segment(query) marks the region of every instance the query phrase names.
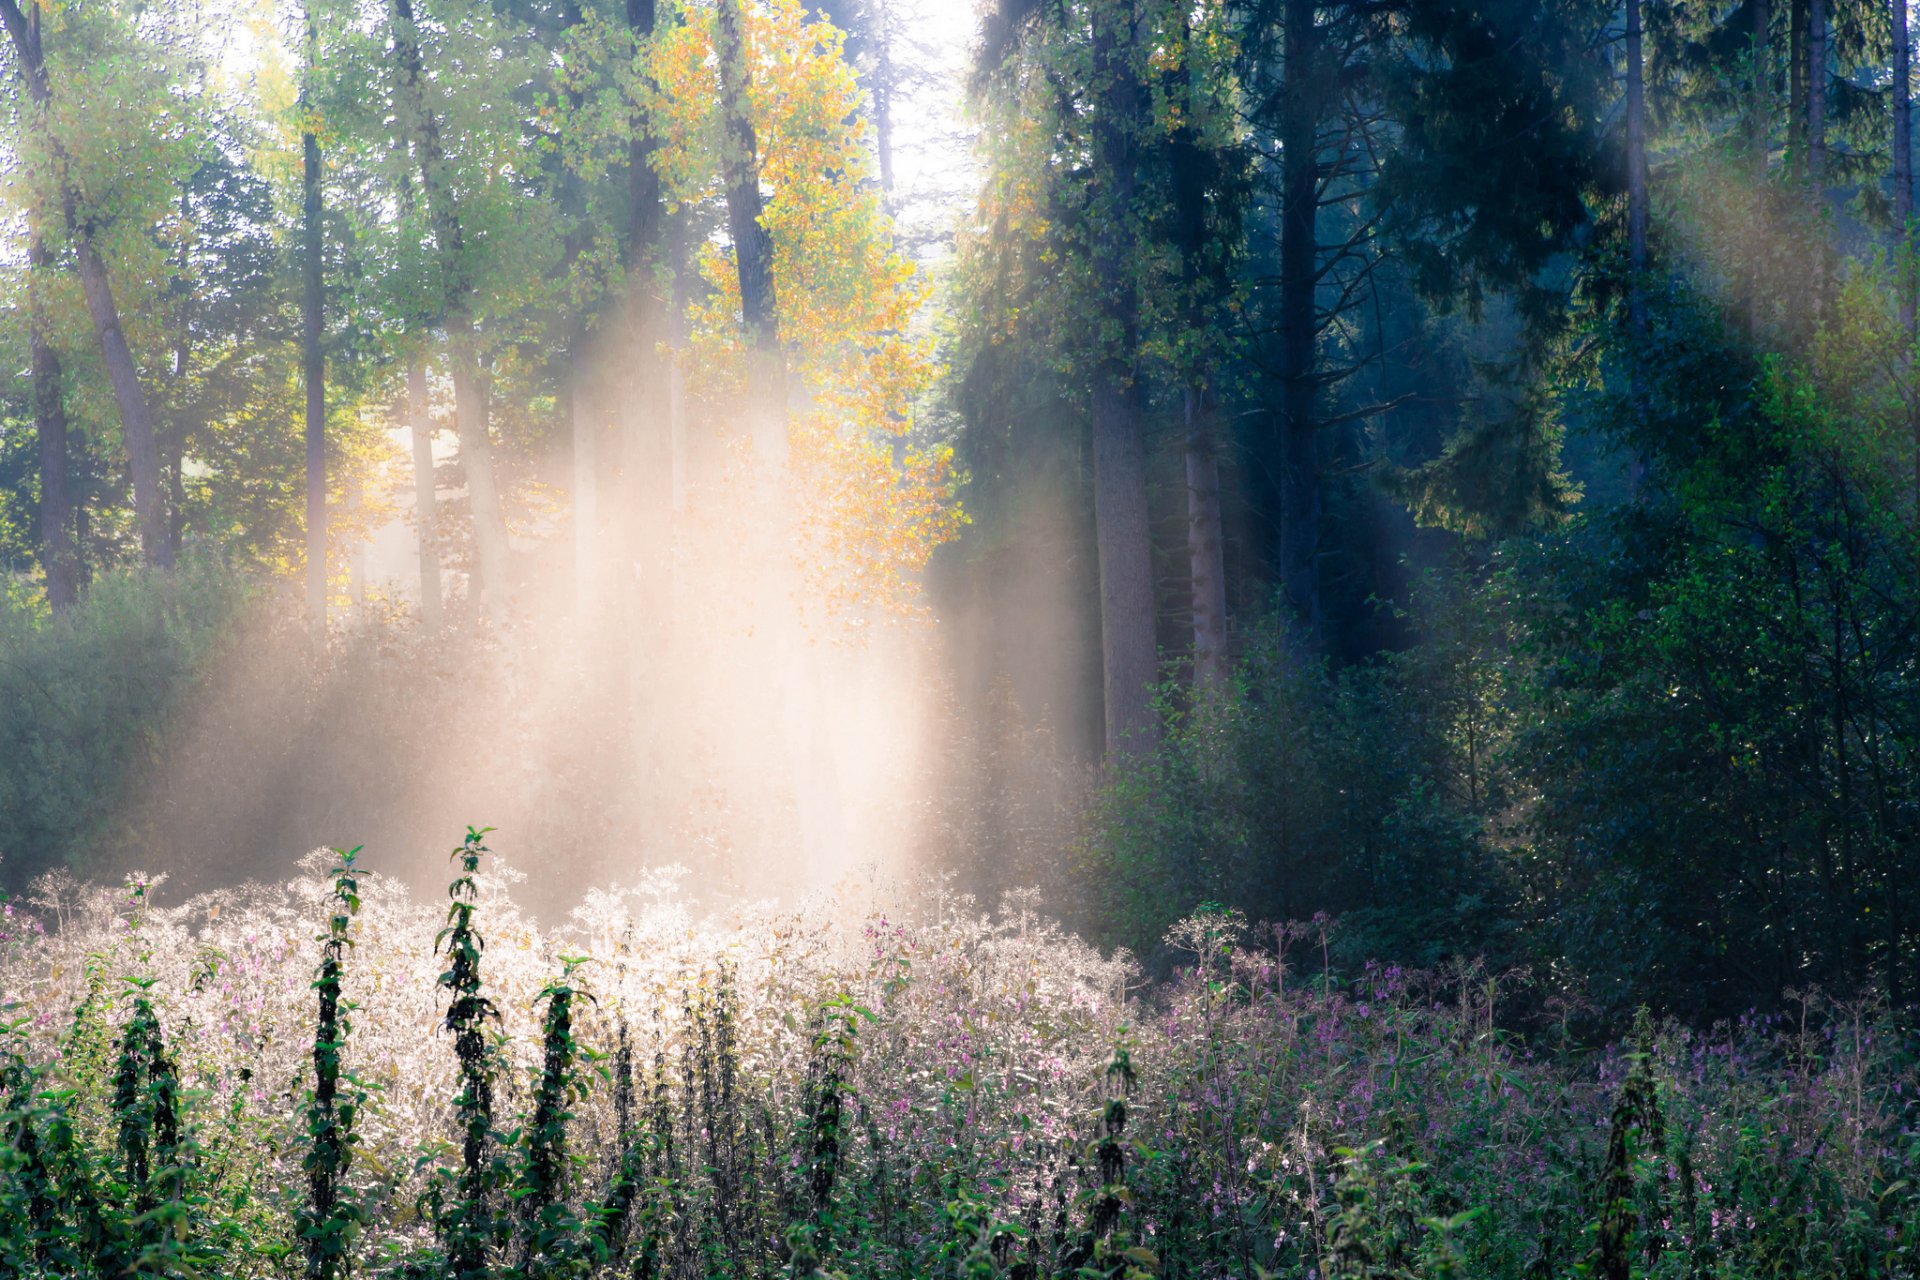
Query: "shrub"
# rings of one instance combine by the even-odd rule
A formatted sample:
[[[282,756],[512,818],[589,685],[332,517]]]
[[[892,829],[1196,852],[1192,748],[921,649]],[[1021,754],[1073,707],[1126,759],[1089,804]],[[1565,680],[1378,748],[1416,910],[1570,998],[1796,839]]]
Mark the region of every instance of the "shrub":
[[[0,597],[0,859],[0,873],[16,888],[50,867],[87,868],[90,851],[127,843],[133,834],[119,828],[139,820],[124,804],[150,755],[160,750],[165,730],[248,593],[241,579],[212,560],[198,560],[166,575],[120,572],[96,579],[78,606],[56,619],[17,597]]]

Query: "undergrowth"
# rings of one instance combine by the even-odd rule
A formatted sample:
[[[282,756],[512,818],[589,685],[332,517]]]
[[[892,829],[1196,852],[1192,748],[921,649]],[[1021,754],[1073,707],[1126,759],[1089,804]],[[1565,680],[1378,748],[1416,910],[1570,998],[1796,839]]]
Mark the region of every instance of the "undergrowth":
[[[479,830],[468,831],[442,918],[347,853],[309,862],[305,878],[158,906],[142,881],[114,891],[49,880],[13,912],[0,951],[7,1014],[0,1055],[0,1275],[42,1277],[634,1277],[1108,1278],[1179,1277],[1891,1277],[1920,1275],[1920,1077],[1901,1023],[1873,1006],[1796,992],[1793,1015],[1690,1030],[1642,1016],[1626,1044],[1590,1048],[1505,1035],[1495,1015],[1505,977],[1465,964],[1421,974],[1376,967],[1352,984],[1334,978],[1316,931],[1253,932],[1219,911],[1180,922],[1168,937],[1188,961],[1173,981],[1145,987],[1127,956],[1104,957],[1015,901],[997,915],[938,898],[913,920],[852,916],[833,903],[696,921],[658,880],[589,896],[564,927],[544,931],[517,910]]]

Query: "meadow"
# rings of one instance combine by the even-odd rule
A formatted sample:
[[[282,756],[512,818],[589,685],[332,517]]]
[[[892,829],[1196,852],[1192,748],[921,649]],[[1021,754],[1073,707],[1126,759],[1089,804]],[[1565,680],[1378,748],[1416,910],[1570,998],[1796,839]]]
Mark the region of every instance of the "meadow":
[[[1636,1277],[1887,1277],[1920,1273],[1920,1075],[1906,1030],[1874,1008],[1799,991],[1787,1013],[1690,1030],[1643,1015],[1623,1043],[1583,1047],[1548,1016],[1523,1038],[1502,1029],[1529,978],[1463,963],[1423,974],[1377,965],[1345,981],[1325,962],[1331,921],[1256,931],[1231,912],[1203,910],[1168,936],[1186,962],[1170,980],[1148,982],[1128,954],[1101,955],[1013,895],[995,910],[933,891],[892,915],[833,898],[698,917],[679,901],[672,872],[587,896],[565,922],[545,929],[513,905],[514,871],[491,863],[479,830],[457,848],[447,904],[420,900],[347,855],[311,854],[297,878],[160,904],[165,883],[94,887],[55,873],[6,909],[0,975],[7,1010],[0,1168],[0,1271],[9,1276],[776,1277]]]

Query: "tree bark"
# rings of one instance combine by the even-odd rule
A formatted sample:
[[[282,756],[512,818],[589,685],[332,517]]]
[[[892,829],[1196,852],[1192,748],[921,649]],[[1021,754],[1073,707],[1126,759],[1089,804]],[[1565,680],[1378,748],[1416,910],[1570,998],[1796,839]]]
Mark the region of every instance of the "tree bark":
[[[714,42],[721,84],[722,168],[730,235],[734,245],[747,358],[748,413],[756,452],[773,467],[784,465],[787,457],[784,362],[779,345],[771,240],[760,220],[762,211],[756,136],[749,108],[751,77],[741,0],[717,0]]]
[[[1648,397],[1642,362],[1648,353],[1649,325],[1645,293],[1645,279],[1648,268],[1649,193],[1646,142],[1642,0],[1627,0],[1626,56],[1629,279],[1627,298],[1630,330],[1633,347],[1631,355],[1630,405],[1636,427],[1645,429],[1648,418]],[[1644,455],[1636,452],[1630,465],[1629,486],[1636,494],[1644,482],[1646,471]]]
[[[1807,172],[1808,61],[1808,31],[1811,0],[1789,0],[1788,144],[1796,176],[1804,178]]]
[[[1892,62],[1892,81],[1890,89],[1892,163],[1891,168],[1902,325],[1911,343],[1916,321],[1913,207],[1911,80],[1911,40],[1907,0],[1891,0]]]
[[[1765,205],[1764,187],[1769,172],[1773,98],[1772,93],[1771,34],[1772,8],[1770,0],[1752,0],[1751,69],[1748,108],[1748,123],[1756,228]],[[1748,342],[1758,342],[1764,317],[1766,273],[1759,254],[1750,256],[1743,273],[1745,291],[1743,322]]]
[[[1131,0],[1095,0],[1092,12],[1093,81],[1100,86],[1092,130],[1094,183],[1092,261],[1097,313],[1111,328],[1094,363],[1090,398],[1097,555],[1099,565],[1106,748],[1110,756],[1145,753],[1157,739],[1152,698],[1157,675],[1154,597],[1146,477],[1146,444],[1135,377],[1139,301],[1134,276],[1135,237],[1132,228],[1143,91],[1129,63],[1136,23]]]
[[[1187,341],[1193,345],[1183,397],[1190,606],[1195,686],[1204,692],[1215,693],[1224,686],[1227,674],[1225,579],[1215,412],[1210,386],[1214,360],[1208,335],[1215,330],[1215,309],[1224,290],[1223,269],[1209,258],[1208,208],[1218,189],[1218,160],[1202,143],[1194,122],[1199,118],[1200,74],[1191,55],[1192,27],[1186,22],[1181,30],[1181,49],[1187,51],[1184,112],[1170,142],[1170,162],[1174,231],[1182,261],[1182,283],[1187,295],[1184,320]]]
[[[1647,317],[1642,281],[1648,265],[1649,200],[1646,137],[1642,13],[1642,0],[1628,0],[1626,35],[1626,103],[1629,264],[1632,279],[1629,289],[1630,316],[1636,341],[1646,337]]]
[[[1817,200],[1823,197],[1827,176],[1827,144],[1826,125],[1827,103],[1828,31],[1826,0],[1810,0],[1808,23],[1807,120],[1809,181]]]
[[[893,154],[892,105],[895,87],[892,41],[891,0],[875,0],[875,65],[871,88],[878,166],[883,208],[890,217],[895,213],[894,195],[895,185]]]
[[[1772,11],[1770,0],[1752,0],[1752,79],[1750,87],[1750,126],[1756,182],[1764,180],[1767,172],[1770,151],[1771,97],[1771,33]]]
[[[108,272],[94,245],[91,226],[80,210],[78,196],[70,181],[67,152],[48,124],[48,142],[67,230],[75,252],[76,265],[118,408],[133,483],[135,516],[146,563],[166,569],[175,562],[165,518],[157,440],[153,416],[120,322]],[[0,0],[0,17],[16,50],[19,70],[30,100],[44,119],[52,98],[41,42],[38,5],[34,3],[30,19],[15,0]]]
[[[305,393],[305,444],[307,605],[309,624],[317,640],[324,638],[327,621],[328,589],[327,468],[326,463],[324,323],[325,294],[323,268],[324,240],[321,157],[318,139],[312,125],[309,83],[303,82],[301,91],[303,210],[302,245],[302,371]],[[317,23],[310,0],[307,9],[307,82],[317,71],[318,43]]]
[[[497,626],[505,622],[511,589],[507,538],[493,469],[491,443],[478,364],[478,340],[466,270],[463,231],[453,197],[437,120],[426,102],[424,62],[411,0],[391,0],[391,21],[398,69],[397,86],[401,121],[416,145],[423,192],[446,280],[445,321],[455,399],[456,430],[472,516],[479,593],[490,621]]]
[[[570,409],[573,455],[573,508],[575,600],[575,617],[586,620],[597,607],[600,588],[598,547],[599,529],[598,477],[600,468],[596,414],[590,399],[588,374],[577,359],[570,378]]]
[[[1317,203],[1318,199],[1317,110],[1321,36],[1315,23],[1316,0],[1285,0],[1283,42],[1284,82],[1280,129],[1282,192],[1279,305],[1282,448],[1280,562],[1281,586],[1303,648],[1316,650],[1322,641],[1323,627],[1319,567],[1319,544],[1322,509],[1318,455],[1317,285]]]
[[[43,241],[36,218],[30,222],[29,328],[31,373],[40,473],[39,513],[43,571],[49,608],[58,616],[77,602],[79,575],[74,541],[69,525],[73,508],[68,475],[68,449],[62,366],[48,336],[42,296],[42,276],[52,268],[52,254]]]
[[[663,267],[667,220],[660,179],[653,165],[658,143],[647,122],[637,118],[627,146],[629,211],[624,250],[628,276],[627,305],[633,357],[628,361],[623,423],[627,501],[630,512],[629,539],[640,563],[642,620],[658,625],[669,616],[673,497],[670,370],[661,352],[668,339]],[[637,53],[655,35],[658,19],[654,0],[626,0],[626,18]]]
[[[443,602],[436,534],[437,508],[435,465],[432,453],[433,428],[425,365],[416,358],[409,365],[407,378],[409,415],[415,490],[415,517],[418,552],[422,619],[430,631],[438,628],[442,619]]]
[[[1203,388],[1194,385],[1185,391],[1186,439],[1185,457],[1188,500],[1188,539],[1195,679],[1198,688],[1215,692],[1225,684],[1227,668],[1226,603],[1218,461],[1212,400]]]

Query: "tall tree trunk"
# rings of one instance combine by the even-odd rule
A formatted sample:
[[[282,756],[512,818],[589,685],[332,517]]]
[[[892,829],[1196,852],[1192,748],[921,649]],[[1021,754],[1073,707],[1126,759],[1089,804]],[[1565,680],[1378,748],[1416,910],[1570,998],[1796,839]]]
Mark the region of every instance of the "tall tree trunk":
[[[1891,0],[1892,80],[1890,91],[1892,164],[1891,169],[1897,254],[1899,262],[1901,320],[1909,341],[1913,338],[1916,320],[1913,207],[1911,80],[1911,38],[1907,0]]]
[[[1817,201],[1823,200],[1827,177],[1827,143],[1826,120],[1827,111],[1828,29],[1826,0],[1810,0],[1808,23],[1807,118],[1808,156],[1808,177]]]
[[[1796,177],[1804,179],[1807,172],[1808,60],[1808,29],[1812,0],[1789,0],[1788,143]]]
[[[672,508],[677,514],[688,511],[693,478],[687,431],[687,410],[685,380],[680,358],[689,340],[687,309],[690,304],[688,226],[683,218],[675,227],[672,250],[672,284],[667,318],[668,352],[667,364],[669,436]]]
[[[119,411],[133,485],[136,522],[146,563],[160,568],[172,567],[174,558],[166,524],[154,419],[120,321],[108,272],[94,245],[91,226],[80,214],[78,195],[71,182],[67,152],[46,118],[52,98],[41,44],[39,4],[33,4],[30,18],[15,0],[0,0],[0,17],[15,48],[18,68],[30,99],[46,128],[59,196],[90,315]]]
[[[68,436],[64,405],[63,369],[48,336],[42,296],[44,274],[52,268],[52,256],[40,233],[37,217],[29,223],[29,327],[31,372],[40,475],[39,513],[43,568],[49,607],[57,616],[77,602],[79,574],[75,546],[69,526],[73,506],[68,477]]]
[[[891,5],[895,0],[874,0],[875,64],[871,87],[878,167],[883,207],[890,217],[895,213],[892,108],[896,84],[893,57],[893,26]]]
[[[1227,672],[1226,606],[1219,471],[1212,397],[1200,386],[1190,386],[1185,393],[1186,438],[1185,454],[1188,507],[1188,540],[1195,680],[1200,688],[1211,691],[1223,687]]]
[[[1318,648],[1323,633],[1319,565],[1322,504],[1318,450],[1317,287],[1317,216],[1318,189],[1317,124],[1321,53],[1315,0],[1285,0],[1283,41],[1284,81],[1280,131],[1282,191],[1279,304],[1281,401],[1280,584],[1304,648]]]
[[[1626,106],[1629,266],[1632,277],[1629,289],[1630,318],[1636,342],[1646,339],[1647,317],[1643,281],[1648,265],[1649,202],[1644,79],[1642,0],[1628,0],[1626,35]]]
[[[321,154],[311,115],[310,80],[317,72],[318,46],[317,23],[310,0],[306,12],[307,65],[301,91],[303,179],[302,276],[302,370],[305,393],[305,438],[307,607],[309,624],[317,640],[325,637],[328,596],[327,552],[328,548],[325,409],[324,310],[325,299],[323,269],[324,240]]]
[[[1771,76],[1771,33],[1772,9],[1770,0],[1752,0],[1752,79],[1750,87],[1750,126],[1756,182],[1764,180],[1767,172],[1770,148],[1772,97]]]
[[[489,620],[496,626],[504,623],[511,589],[507,538],[493,469],[491,443],[478,363],[478,336],[472,311],[462,226],[454,200],[438,123],[426,100],[424,62],[411,0],[391,0],[391,24],[395,47],[399,116],[415,144],[424,195],[446,282],[445,322],[455,399],[456,431],[472,517],[479,591]]]
[[[435,466],[432,451],[433,429],[425,365],[417,358],[409,362],[407,379],[409,415],[415,490],[415,517],[418,552],[422,619],[429,630],[437,629],[441,621],[443,601],[436,533],[437,509]]]
[[[1133,226],[1144,93],[1129,61],[1134,45],[1136,19],[1132,0],[1093,0],[1092,19],[1093,80],[1100,88],[1092,130],[1094,183],[1092,261],[1097,313],[1112,325],[1093,369],[1090,401],[1097,555],[1099,568],[1106,747],[1111,756],[1150,751],[1157,736],[1152,701],[1157,672],[1154,589],[1146,477],[1146,444],[1136,377],[1139,302],[1134,277],[1135,236]]]
[[[569,380],[570,410],[573,457],[573,504],[575,617],[586,620],[599,605],[600,581],[598,550],[599,528],[598,478],[600,468],[598,423],[590,395],[590,378],[583,359],[576,358]]]
[[[1907,0],[1892,0],[1890,17],[1893,40],[1891,99],[1892,121],[1892,179],[1896,233],[1895,250],[1898,272],[1902,330],[1910,350],[1907,362],[1909,386],[1908,416],[1914,451],[1912,486],[1917,519],[1920,519],[1920,406],[1914,403],[1913,377],[1915,366],[1911,351],[1916,335],[1916,293],[1920,288],[1920,261],[1916,261],[1916,229],[1914,222],[1911,122],[1912,50]]]
[[[1633,350],[1631,358],[1630,403],[1636,428],[1645,429],[1648,416],[1648,397],[1642,365],[1648,353],[1649,325],[1644,283],[1648,269],[1649,191],[1646,133],[1642,0],[1627,0],[1626,57],[1627,102],[1626,106],[1629,264],[1628,308]],[[1630,466],[1629,485],[1637,493],[1645,478],[1645,457],[1636,454]]]
[[[1771,46],[1772,7],[1770,0],[1752,0],[1751,77],[1749,88],[1749,140],[1752,170],[1755,232],[1764,225],[1765,189],[1770,163],[1773,100]],[[1766,273],[1759,254],[1750,255],[1744,271],[1745,303],[1742,318],[1748,342],[1758,342],[1764,317]]]
[[[168,534],[170,551],[177,557],[183,547],[186,507],[184,476],[187,424],[176,415],[175,420],[161,425],[158,431],[164,453],[164,471],[168,493]],[[184,387],[191,357],[194,293],[189,275],[191,268],[188,242],[184,236],[179,246],[176,267],[180,298],[179,309],[174,319],[175,337],[173,348],[172,381],[175,388]],[[191,207],[188,186],[183,180],[178,203],[179,215],[183,226],[191,224]]]
[[[628,279],[627,304],[633,357],[625,362],[628,372],[623,427],[631,544],[640,564],[642,621],[653,626],[664,622],[670,613],[673,519],[673,470],[670,373],[661,351],[667,343],[668,304],[663,290],[671,287],[663,270],[667,223],[660,179],[653,165],[658,143],[648,122],[637,118],[627,146],[629,212],[624,249]],[[626,19],[637,52],[644,49],[655,35],[658,19],[654,0],[626,0]],[[651,661],[651,653],[636,655]]]
[[[1215,408],[1210,387],[1214,361],[1208,336],[1216,327],[1215,310],[1225,288],[1223,269],[1209,258],[1208,210],[1218,190],[1218,159],[1203,145],[1195,124],[1200,115],[1201,73],[1192,54],[1192,26],[1183,22],[1180,47],[1186,54],[1181,123],[1172,135],[1169,158],[1174,234],[1182,260],[1182,282],[1187,298],[1184,320],[1187,342],[1193,345],[1183,398],[1190,606],[1195,685],[1209,693],[1223,688],[1227,672],[1225,580]]]
[[[756,137],[749,106],[751,78],[741,0],[718,0],[715,21],[715,49],[721,81],[722,167],[730,235],[734,245],[748,365],[747,380],[748,411],[755,448],[763,460],[778,468],[787,458],[784,361],[779,345],[771,240],[763,224]]]

